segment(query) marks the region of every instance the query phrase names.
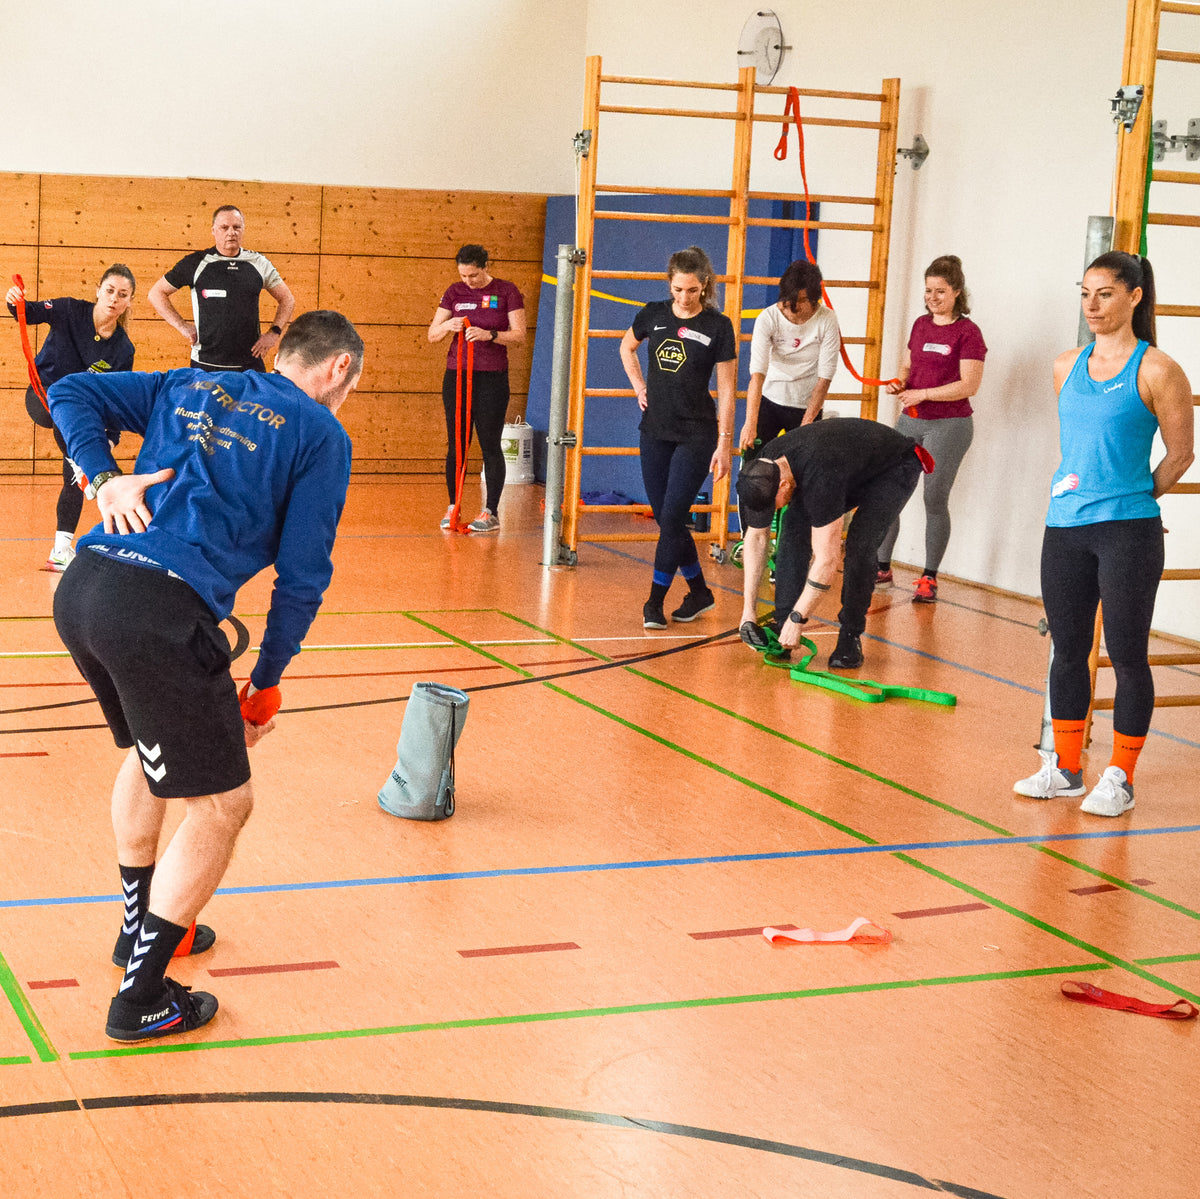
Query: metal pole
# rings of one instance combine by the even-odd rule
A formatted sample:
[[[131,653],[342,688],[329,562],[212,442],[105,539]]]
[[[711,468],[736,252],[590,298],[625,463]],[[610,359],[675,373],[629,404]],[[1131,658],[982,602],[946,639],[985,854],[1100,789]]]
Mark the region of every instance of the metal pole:
[[[574,276],[582,252],[570,245],[559,244],[557,256],[557,281],[552,349],[551,380],[547,444],[545,509],[542,562],[543,566],[575,565],[576,555],[571,549],[563,550],[561,542],[566,447],[575,445],[575,435],[566,430],[568,408],[574,307]]]
[[[1113,249],[1115,223],[1114,218],[1107,216],[1088,216],[1085,244],[1084,269],[1099,256]],[[1081,311],[1079,316],[1077,345],[1084,346],[1092,342],[1094,338]]]

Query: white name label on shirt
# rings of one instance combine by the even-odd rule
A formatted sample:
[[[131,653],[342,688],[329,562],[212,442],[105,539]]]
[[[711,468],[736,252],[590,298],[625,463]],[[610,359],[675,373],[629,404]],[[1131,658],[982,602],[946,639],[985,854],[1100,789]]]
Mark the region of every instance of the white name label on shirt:
[[[208,288],[202,290],[201,294],[205,298],[227,298],[227,291],[224,289],[214,289]]]
[[[478,308],[478,304],[474,302],[463,302],[455,304],[455,311],[474,310]]]
[[[924,352],[931,352],[946,356],[951,355],[951,347],[947,345],[939,343],[932,343],[926,342],[922,348]]]
[[[706,346],[711,345],[712,338],[699,332],[685,327],[680,327],[678,331],[678,337],[685,339],[694,340]]]

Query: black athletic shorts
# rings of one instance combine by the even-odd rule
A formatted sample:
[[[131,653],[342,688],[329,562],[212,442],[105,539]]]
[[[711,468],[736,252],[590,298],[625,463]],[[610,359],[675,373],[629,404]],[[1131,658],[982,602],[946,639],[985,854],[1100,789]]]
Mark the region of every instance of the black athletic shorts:
[[[54,597],[55,625],[75,664],[94,691],[118,748],[137,747],[151,793],[161,798],[187,798],[233,791],[251,778],[236,687],[230,674],[230,646],[212,611],[186,582],[162,570],[138,566],[85,547],[62,576]]]

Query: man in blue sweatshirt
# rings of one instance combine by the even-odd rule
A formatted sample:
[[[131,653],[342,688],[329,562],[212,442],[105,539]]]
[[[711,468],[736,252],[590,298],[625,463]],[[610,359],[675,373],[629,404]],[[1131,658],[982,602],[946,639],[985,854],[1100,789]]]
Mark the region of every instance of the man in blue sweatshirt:
[[[214,1018],[218,1000],[165,977],[171,957],[209,949],[216,934],[194,921],[219,884],[253,803],[247,748],[274,727],[281,674],[300,647],[332,576],[331,552],[350,477],[351,442],[335,415],[361,376],[364,344],[351,323],[338,313],[314,310],[295,320],[280,343],[274,374],[199,372],[78,374],[49,389],[50,410],[73,459],[88,476],[103,522],[80,540],[76,559],[63,575],[54,599],[55,626],[96,696],[118,747],[130,749],[113,787],[112,810],[126,914],[112,959],[126,971],[109,1011],[105,1033],[118,1041],[138,1041],[197,1029]],[[277,573],[258,661],[240,697],[230,674],[230,649],[218,623],[229,616],[240,585],[271,564]],[[104,429],[133,431],[144,438],[133,475],[120,474]],[[168,798],[185,799],[186,816],[159,857],[159,841]]]

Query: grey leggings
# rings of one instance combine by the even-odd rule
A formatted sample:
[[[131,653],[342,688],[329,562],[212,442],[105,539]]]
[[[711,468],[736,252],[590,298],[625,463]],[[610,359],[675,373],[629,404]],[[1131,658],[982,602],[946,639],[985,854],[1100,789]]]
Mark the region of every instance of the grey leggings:
[[[923,491],[926,519],[924,568],[928,571],[937,571],[949,541],[951,529],[949,495],[959,469],[973,438],[973,418],[969,416],[931,420],[912,418],[900,412],[895,426],[897,431],[918,441],[935,458],[935,470],[924,477]],[[879,563],[890,561],[899,530],[899,518],[889,528],[878,552]]]

